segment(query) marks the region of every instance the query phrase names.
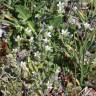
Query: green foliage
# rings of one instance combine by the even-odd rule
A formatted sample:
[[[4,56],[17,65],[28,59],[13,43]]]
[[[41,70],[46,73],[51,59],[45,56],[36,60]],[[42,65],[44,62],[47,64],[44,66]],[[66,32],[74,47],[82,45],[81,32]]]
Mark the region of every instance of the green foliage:
[[[69,73],[73,73],[74,78],[79,80],[80,82],[80,86],[83,86],[85,84],[85,80],[88,76],[88,75],[92,74],[92,77],[95,77],[96,73],[94,70],[96,68],[95,64],[96,60],[96,20],[96,6],[94,2],[96,1],[92,0],[85,0],[81,2],[80,0],[74,0],[68,3],[68,0],[33,0],[1,0],[0,3],[1,7],[0,14],[1,14],[0,19],[0,37],[0,51],[1,53],[2,45],[2,38],[5,38],[8,42],[9,52],[4,58],[1,54],[0,57],[0,75],[1,73],[0,82],[0,91],[2,90],[6,94],[12,96],[18,94],[18,96],[21,96],[21,91],[25,92],[29,96],[43,96],[44,94],[50,86],[48,85],[54,86],[58,89],[59,84],[58,77],[59,72],[63,70],[65,74]],[[5,27],[6,36],[5,37],[1,36],[2,31],[1,29],[2,25],[4,28],[5,24],[7,26],[7,30]],[[71,84],[76,87],[76,85],[71,82],[67,81],[69,82],[67,86]],[[89,3],[89,7],[85,4]],[[27,93],[23,90],[27,89]],[[55,83],[57,83],[56,87]]]

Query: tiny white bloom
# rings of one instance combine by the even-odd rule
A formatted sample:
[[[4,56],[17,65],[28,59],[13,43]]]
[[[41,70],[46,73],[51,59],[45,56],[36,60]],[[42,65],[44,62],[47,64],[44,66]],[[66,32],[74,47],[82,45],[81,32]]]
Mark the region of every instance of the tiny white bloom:
[[[18,52],[18,50],[16,47],[14,50],[13,48],[13,52],[16,52],[14,53]]]
[[[51,32],[47,32],[46,36],[47,34],[47,37],[51,37]]]
[[[85,94],[88,90],[88,87],[83,88],[85,89]]]
[[[4,30],[2,29],[0,29],[0,37],[2,37],[2,35],[4,32]]]
[[[78,9],[75,5],[73,8],[74,12],[75,11]]]
[[[33,42],[34,38],[35,37],[32,37],[28,40],[31,42]]]
[[[20,68],[21,66],[22,70],[29,72],[27,71],[29,71],[26,65],[26,62],[21,61]]]
[[[34,54],[35,57],[39,55],[38,54],[36,51]]]
[[[77,18],[72,16],[70,16],[69,21],[69,23],[74,24],[76,24],[77,20]]]
[[[68,20],[70,24],[74,24],[78,26],[79,30],[81,27],[81,25],[77,17],[71,16],[70,16],[69,20]]]
[[[45,46],[45,50],[47,51],[51,51],[52,50],[50,46],[46,45],[48,46]]]
[[[25,31],[27,35],[31,35],[32,30],[31,29],[27,27],[25,30]]]
[[[33,6],[36,7],[35,3]]]
[[[48,43],[49,42],[48,38],[44,38],[46,39],[43,39],[44,43]]]
[[[49,26],[48,27],[48,28],[50,31],[53,30],[53,26],[51,25]]]
[[[57,5],[58,7],[58,13],[64,13],[64,3],[60,1],[59,2]]]
[[[60,72],[60,68],[59,67],[57,68],[55,73],[58,74]]]
[[[15,40],[16,42],[17,40],[17,42],[21,40],[21,36],[20,38],[19,34]]]
[[[96,67],[96,58],[94,58],[92,62],[94,66],[95,65]]]
[[[67,28],[66,30],[62,29],[61,32],[62,35],[67,36],[71,33],[69,32],[68,32]]]
[[[89,28],[91,32],[92,31],[95,29],[91,27]]]
[[[48,80],[47,84],[46,84],[48,89],[52,89],[52,85]]]
[[[50,84],[46,87],[49,89],[52,89],[52,84]]]
[[[35,18],[39,18],[40,16],[41,15],[37,14],[36,13]]]
[[[90,28],[90,24],[86,22],[85,21],[84,26],[87,30],[88,29]]]
[[[38,51],[34,53],[34,56],[38,58],[40,58],[40,52]]]

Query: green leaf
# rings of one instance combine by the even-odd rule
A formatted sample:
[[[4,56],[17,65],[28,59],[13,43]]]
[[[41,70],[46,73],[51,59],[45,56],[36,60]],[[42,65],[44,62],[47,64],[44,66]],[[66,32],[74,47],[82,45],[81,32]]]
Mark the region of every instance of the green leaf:
[[[57,15],[59,16],[54,16],[53,20],[51,20],[50,24],[56,27],[60,26],[62,23],[62,15]]]
[[[35,30],[33,26],[34,26],[33,22],[32,21],[28,21],[28,25],[33,32],[35,32]]]
[[[24,6],[18,5],[16,6],[16,10],[19,14],[19,18],[23,19],[24,21],[28,20],[31,16],[29,12],[28,13],[28,8],[27,10]]]
[[[12,17],[10,16],[12,15],[6,14],[5,14],[4,18],[7,20],[1,20],[4,21],[16,27],[19,26],[20,26],[18,20],[16,18]]]
[[[28,20],[31,16],[31,15],[28,10],[28,8],[27,10],[24,6],[18,5],[15,7],[17,12],[19,13],[18,17],[22,19],[23,21],[27,21],[27,23],[30,28],[34,33],[35,31],[33,21],[29,20]]]

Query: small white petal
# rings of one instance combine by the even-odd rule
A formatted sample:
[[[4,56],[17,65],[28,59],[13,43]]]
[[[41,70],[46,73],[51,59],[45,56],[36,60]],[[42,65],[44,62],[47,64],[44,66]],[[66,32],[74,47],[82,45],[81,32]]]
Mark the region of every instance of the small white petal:
[[[43,39],[44,42],[47,43],[49,42],[48,38]]]
[[[35,18],[39,18],[40,16],[41,15],[37,14],[36,13]]]
[[[53,84],[49,83],[49,80],[47,84],[46,84],[48,89],[52,89],[52,85]]]
[[[60,68],[57,68],[56,72],[54,73],[58,74],[60,72]]]
[[[0,29],[0,37],[2,37],[2,35],[4,32],[4,30]]]
[[[29,71],[26,65],[26,62],[21,61],[20,67],[24,70],[27,71]]]
[[[45,35],[47,35],[47,37],[51,37],[51,32],[49,32]]]
[[[32,30],[31,29],[27,27],[25,30],[25,31],[27,35],[31,35]]]
[[[16,47],[14,50],[13,48],[13,52],[16,52],[14,53],[18,52],[18,50]]]
[[[57,5],[58,9],[58,13],[64,13],[64,3],[60,1],[59,2]]]
[[[75,11],[78,9],[75,5],[73,8],[74,12]]]
[[[68,32],[67,28],[66,30],[62,29],[61,32],[62,35],[67,36],[71,33],[69,32]]]
[[[45,46],[45,50],[47,51],[51,51],[52,50],[50,46],[46,45],[48,46]]]
[[[53,30],[53,26],[51,25],[52,26],[48,26],[49,30]]]
[[[88,23],[84,23],[84,27],[87,29],[91,28],[90,27],[90,24]]]
[[[38,58],[40,58],[40,52],[38,51],[34,53],[34,56]]]
[[[21,40],[21,36],[20,38],[19,34],[15,40],[17,42]]]
[[[31,42],[33,42],[34,38],[35,37],[32,37],[28,40]]]

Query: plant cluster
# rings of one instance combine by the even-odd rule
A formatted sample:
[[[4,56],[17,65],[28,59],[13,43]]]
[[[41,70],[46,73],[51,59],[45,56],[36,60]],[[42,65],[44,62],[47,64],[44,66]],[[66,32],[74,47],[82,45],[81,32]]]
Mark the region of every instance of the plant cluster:
[[[1,96],[39,96],[78,96],[83,87],[86,86],[92,85],[91,87],[96,89],[96,32],[96,0],[40,0],[0,0],[0,92]]]

